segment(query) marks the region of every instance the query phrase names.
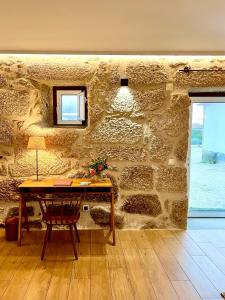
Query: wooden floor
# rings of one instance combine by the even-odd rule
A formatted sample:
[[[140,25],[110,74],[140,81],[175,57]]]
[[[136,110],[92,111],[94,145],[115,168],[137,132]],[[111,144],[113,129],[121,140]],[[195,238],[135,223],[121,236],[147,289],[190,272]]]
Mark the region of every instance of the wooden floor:
[[[16,243],[4,241],[4,231],[0,230],[0,299],[15,300],[57,299],[64,300],[68,299],[85,300],[118,299],[125,300],[136,299],[178,300],[221,299],[220,292],[225,290],[225,230],[199,230],[177,231],[158,230],[132,231],[117,231],[117,243],[115,247],[103,243],[103,231],[99,230],[93,231],[80,231],[81,241],[79,245],[79,261],[73,260],[72,247],[66,232],[53,232],[52,240],[47,248],[45,262],[40,262],[40,255],[44,232],[31,232],[24,240],[22,247],[17,247]]]

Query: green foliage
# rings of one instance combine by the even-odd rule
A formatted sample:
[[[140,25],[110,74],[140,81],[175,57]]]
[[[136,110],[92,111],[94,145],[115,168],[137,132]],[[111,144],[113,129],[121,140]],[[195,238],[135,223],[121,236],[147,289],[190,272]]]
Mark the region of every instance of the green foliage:
[[[201,145],[202,143],[202,128],[192,128],[191,144],[194,145]]]
[[[98,175],[102,175],[106,170],[111,169],[111,168],[107,160],[107,157],[103,156],[104,157],[99,157],[95,159],[91,159],[91,161],[86,165],[82,167],[86,168],[88,171],[88,175],[91,176]]]

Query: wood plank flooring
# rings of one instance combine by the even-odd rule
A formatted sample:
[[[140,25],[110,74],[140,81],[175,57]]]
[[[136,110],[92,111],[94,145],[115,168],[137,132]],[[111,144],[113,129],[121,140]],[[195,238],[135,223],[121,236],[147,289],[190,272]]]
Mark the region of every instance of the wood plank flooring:
[[[79,261],[74,260],[72,248],[68,232],[54,231],[50,242],[47,247],[45,260],[40,262],[40,256],[44,233],[39,231],[33,231],[25,236],[22,247],[17,247],[16,242],[6,242],[4,238],[4,230],[0,229],[0,300],[41,300],[45,299],[50,300],[127,300],[207,300],[211,299],[216,300],[222,299],[220,293],[225,291],[225,230],[193,230],[179,231],[168,230],[116,231],[117,245],[113,246],[104,243],[103,230],[80,231],[81,242],[77,245],[79,256]]]

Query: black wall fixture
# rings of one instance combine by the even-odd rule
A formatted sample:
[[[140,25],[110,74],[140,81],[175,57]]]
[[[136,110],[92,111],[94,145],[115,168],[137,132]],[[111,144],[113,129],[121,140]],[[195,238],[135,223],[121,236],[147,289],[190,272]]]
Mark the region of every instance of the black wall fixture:
[[[125,79],[121,79],[121,86],[128,86],[128,79],[127,78]]]

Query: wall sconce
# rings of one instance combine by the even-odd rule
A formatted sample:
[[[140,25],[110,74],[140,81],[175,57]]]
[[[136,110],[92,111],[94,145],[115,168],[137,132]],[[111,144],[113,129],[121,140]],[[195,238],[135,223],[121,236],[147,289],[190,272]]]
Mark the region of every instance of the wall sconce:
[[[45,141],[44,137],[29,137],[28,146],[27,144],[27,149],[31,149],[36,150],[36,170],[37,182],[38,180],[38,150],[42,150],[46,149]]]
[[[122,80],[121,78],[121,85],[120,83],[121,87],[123,86],[128,87],[128,79],[127,78],[123,78]]]

